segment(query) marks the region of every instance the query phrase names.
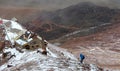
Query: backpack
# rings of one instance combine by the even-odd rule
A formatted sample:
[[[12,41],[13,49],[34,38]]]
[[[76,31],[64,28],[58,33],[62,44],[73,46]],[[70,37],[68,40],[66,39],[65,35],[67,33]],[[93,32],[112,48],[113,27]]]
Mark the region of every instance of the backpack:
[[[80,59],[85,59],[85,56],[82,54],[80,54]]]

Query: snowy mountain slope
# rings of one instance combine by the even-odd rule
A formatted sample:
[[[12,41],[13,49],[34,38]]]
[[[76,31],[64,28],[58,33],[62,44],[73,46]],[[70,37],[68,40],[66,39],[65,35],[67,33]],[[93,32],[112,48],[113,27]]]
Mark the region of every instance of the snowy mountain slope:
[[[5,38],[7,40],[8,40],[13,44],[14,44],[15,38],[22,35],[24,32],[25,34],[26,29],[25,29],[18,23],[11,20],[3,20],[3,24],[2,24],[5,29],[5,32],[7,32]]]
[[[4,50],[4,52],[9,52],[12,54],[10,55],[14,55],[16,56],[12,57],[1,65],[0,67],[0,71],[102,71],[102,69],[101,69],[96,66],[92,64],[88,65],[90,64],[79,64],[79,60],[73,55],[66,50],[53,45],[49,43],[47,47],[47,56],[37,52],[37,50],[41,50],[41,48],[33,50],[30,50],[22,49],[23,53],[22,53],[15,49],[17,48],[12,48],[6,47]],[[14,45],[15,38],[18,36],[19,36],[18,33],[27,29],[22,29],[24,28],[17,23],[18,22],[11,21],[10,27],[6,28],[7,33],[6,31],[7,36],[6,34],[6,40],[12,41]],[[13,27],[13,25],[15,29],[14,30],[20,30],[18,31],[20,32],[15,32],[11,31],[11,27],[13,31]],[[0,62],[4,60],[2,57],[2,53],[0,53],[0,58],[1,58]],[[13,35],[16,35],[14,38]],[[6,21],[5,19],[4,22]]]
[[[93,64],[89,65],[85,64],[87,65],[83,64],[85,65],[79,65],[79,61],[70,53],[65,50],[62,49],[60,50],[55,49],[55,48],[59,48],[57,47],[50,47],[54,45],[50,44],[47,46],[51,49],[48,49],[49,52],[47,56],[40,54],[42,53],[37,53],[37,51],[32,51],[24,50],[24,53],[19,53],[16,49],[12,48],[7,49],[4,51],[9,51],[16,55],[16,57],[11,58],[9,61],[0,67],[0,71],[63,71],[61,70],[66,71],[85,71],[83,70],[92,71],[99,71],[99,68],[98,68],[94,65]],[[10,65],[13,67],[9,67],[9,68],[6,66]],[[53,54],[52,50],[53,51],[55,52]],[[54,48],[54,50],[52,49],[53,48]],[[64,51],[61,51],[62,50]]]

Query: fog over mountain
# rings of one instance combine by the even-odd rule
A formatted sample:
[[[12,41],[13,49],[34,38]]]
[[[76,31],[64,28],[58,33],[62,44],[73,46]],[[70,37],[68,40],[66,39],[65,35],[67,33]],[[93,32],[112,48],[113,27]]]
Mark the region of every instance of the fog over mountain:
[[[83,2],[87,2],[85,1],[89,2],[87,1],[92,2],[98,5],[107,6],[113,8],[120,8],[120,4],[119,6],[120,1],[118,0],[73,0],[75,1],[71,0],[8,0],[10,1],[6,0],[1,0],[0,3],[0,7],[11,7],[9,6],[14,7],[29,7],[38,8],[42,10],[54,10],[67,7],[71,5],[78,4],[76,3]]]

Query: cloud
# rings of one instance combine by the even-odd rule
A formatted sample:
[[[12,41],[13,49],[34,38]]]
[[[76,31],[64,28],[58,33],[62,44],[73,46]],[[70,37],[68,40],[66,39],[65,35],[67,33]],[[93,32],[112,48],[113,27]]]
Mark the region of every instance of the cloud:
[[[111,8],[120,8],[120,0],[8,0],[10,1],[6,0],[1,0],[0,3],[0,5],[7,6],[22,7],[31,7],[43,9],[47,10],[48,9],[52,9],[50,10],[54,9],[58,9],[67,7],[71,5],[74,5],[81,2],[90,2],[94,3],[98,5],[105,6],[107,6]]]
[[[83,0],[85,1],[89,1],[98,5],[105,6],[107,6],[111,8],[120,8],[120,0]]]

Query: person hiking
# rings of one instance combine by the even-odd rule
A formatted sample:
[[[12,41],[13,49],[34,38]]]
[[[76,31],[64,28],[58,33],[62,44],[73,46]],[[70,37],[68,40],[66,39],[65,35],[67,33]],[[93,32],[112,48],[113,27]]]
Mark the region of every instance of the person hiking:
[[[80,55],[80,63],[83,63],[83,61],[85,58],[85,57],[81,52]]]
[[[42,51],[38,50],[37,51],[38,54],[39,52],[45,55],[47,55],[47,50],[46,50],[48,42],[46,40],[42,40]]]
[[[46,48],[48,44],[46,40],[43,40],[42,47],[42,54],[47,55],[47,51]]]

